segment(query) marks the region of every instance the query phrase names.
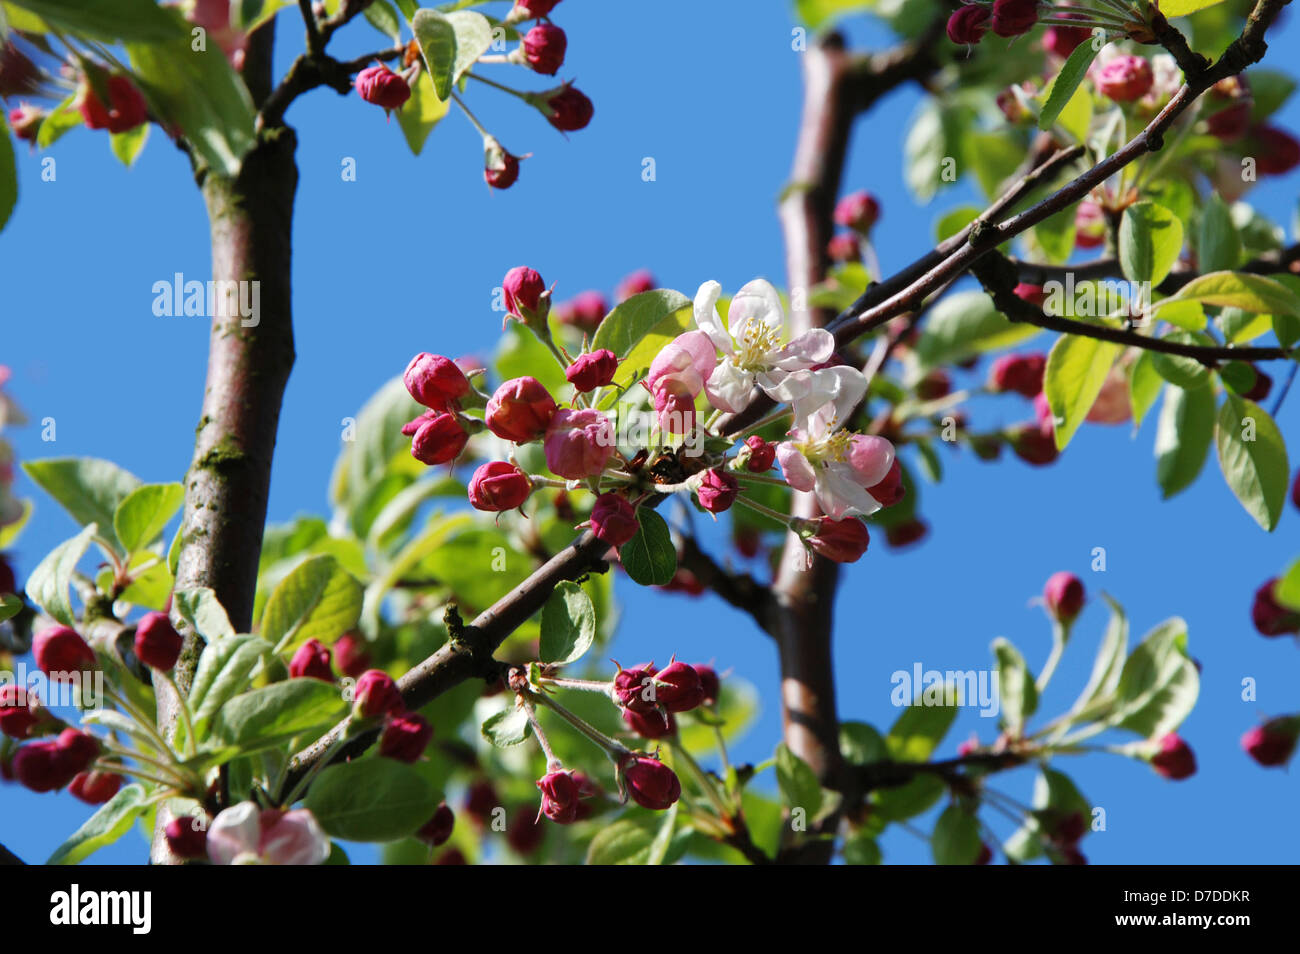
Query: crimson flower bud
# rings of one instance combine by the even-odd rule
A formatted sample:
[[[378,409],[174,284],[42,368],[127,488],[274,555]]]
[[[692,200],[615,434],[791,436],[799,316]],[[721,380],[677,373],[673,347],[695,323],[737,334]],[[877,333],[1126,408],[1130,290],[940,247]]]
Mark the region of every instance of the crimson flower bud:
[[[639,736],[646,739],[658,739],[674,734],[677,728],[675,719],[670,712],[662,712],[640,713],[625,708],[622,712],[622,718],[630,730]]]
[[[400,716],[405,710],[405,705],[400,692],[394,680],[385,672],[372,669],[363,673],[358,680],[355,688],[353,706],[353,717],[360,719],[373,718],[386,715]]]
[[[440,413],[421,424],[412,440],[411,453],[414,458],[429,466],[450,462],[458,457],[468,441],[468,434],[455,416],[450,413]]]
[[[433,734],[433,728],[419,713],[405,713],[388,718],[381,736],[379,752],[381,756],[407,763],[415,763],[423,754]]]
[[[167,615],[160,612],[149,612],[137,624],[133,650],[142,663],[155,669],[166,672],[171,670],[175,665],[183,646],[183,640],[171,624]]]
[[[701,596],[705,591],[706,587],[695,575],[683,567],[679,567],[670,581],[656,588],[669,592],[680,592],[693,597]]]
[[[39,87],[39,72],[33,62],[12,43],[2,43],[0,47],[0,98],[6,98],[35,92]]]
[[[1255,373],[1255,381],[1251,388],[1242,393],[1242,397],[1257,403],[1264,401],[1271,391],[1272,381],[1271,377],[1258,369],[1253,369]]]
[[[119,790],[123,781],[121,776],[114,773],[97,770],[78,773],[69,785],[69,793],[87,804],[98,805],[109,801]]]
[[[678,661],[674,661],[654,676],[657,702],[670,712],[686,712],[698,707],[704,700],[704,688],[697,671],[690,665]]]
[[[747,450],[741,452],[744,456],[744,465],[749,472],[756,473],[763,473],[774,467],[777,445],[766,441],[757,435],[752,435],[745,440]]]
[[[918,399],[925,401],[937,400],[951,393],[952,384],[950,375],[944,369],[934,369],[923,376],[915,385],[915,389]]]
[[[1070,623],[1079,615],[1085,602],[1085,590],[1082,581],[1075,575],[1066,571],[1060,571],[1050,576],[1044,587],[1043,598],[1049,614],[1060,623]]]
[[[589,392],[612,383],[618,364],[617,356],[609,349],[600,349],[596,351],[580,355],[565,371],[565,378],[581,393]]]
[[[1248,130],[1251,122],[1253,110],[1253,101],[1242,101],[1230,105],[1211,114],[1206,120],[1208,132],[1223,141],[1230,142],[1240,139]]]
[[[1298,470],[1292,486],[1291,497],[1294,506],[1300,510],[1300,470]]]
[[[500,800],[491,782],[486,779],[480,779],[470,784],[467,790],[465,802],[465,812],[471,819],[480,824],[486,824],[491,817],[493,812],[500,804]]]
[[[858,191],[842,198],[836,204],[833,214],[835,223],[863,234],[868,233],[880,217],[880,205],[875,196],[866,191]]]
[[[556,412],[556,403],[545,387],[536,378],[525,376],[506,381],[497,389],[487,403],[485,414],[485,424],[498,437],[520,444],[531,442],[543,436]]]
[[[635,509],[627,499],[617,494],[606,493],[599,496],[594,504],[590,519],[592,531],[596,538],[613,547],[620,547],[633,538],[640,528]]]
[[[1300,715],[1272,719],[1259,726],[1253,727],[1242,736],[1241,743],[1243,750],[1262,766],[1268,767],[1284,765],[1292,758],[1297,746],[1297,740],[1300,736]]]
[[[544,114],[553,127],[563,132],[581,130],[589,124],[594,113],[594,106],[589,98],[572,85],[566,84],[560,88],[544,100],[545,105]]]
[[[11,738],[21,740],[30,736],[33,729],[49,719],[48,713],[39,705],[39,700],[35,693],[17,685],[7,685],[0,688],[0,731]]]
[[[563,64],[567,46],[567,40],[564,30],[549,23],[540,23],[531,28],[523,37],[521,46],[525,60],[535,72],[545,75],[554,76]]]
[[[480,466],[471,478],[468,489],[468,500],[477,509],[489,512],[500,512],[517,508],[526,501],[532,490],[531,480],[516,466],[508,462],[494,461]]]
[[[1076,227],[1075,244],[1078,249],[1089,249],[1099,247],[1105,243],[1107,229],[1105,213],[1097,203],[1085,200],[1076,207],[1075,221]]]
[[[594,409],[560,409],[554,414],[544,440],[544,451],[548,467],[558,476],[568,479],[580,479],[601,474],[615,449],[615,442],[612,425],[604,414]]]
[[[316,639],[310,639],[298,648],[291,659],[288,667],[290,678],[313,678],[331,683],[335,680],[331,667],[331,651]]]
[[[106,107],[89,84],[83,84],[83,89],[80,109],[85,125],[91,129],[106,129],[111,133],[121,133],[131,130],[147,121],[148,108],[141,93],[128,77],[121,75],[111,75],[105,80],[110,103]]]
[[[993,858],[993,853],[987,843],[981,842],[980,847],[973,864],[977,866],[984,866],[990,864]]]
[[[36,635],[33,642],[33,650],[38,668],[48,677],[57,681],[63,676],[96,668],[96,659],[93,651],[81,636],[69,627],[58,625],[46,629]]]
[[[538,311],[546,288],[544,281],[538,272],[528,267],[518,266],[509,270],[503,280],[502,286],[508,315],[526,322]]]
[[[1041,466],[1054,462],[1059,456],[1051,428],[1038,423],[1028,422],[1012,428],[1007,434],[1007,439],[1018,458],[1034,466]]]
[[[992,28],[995,34],[1002,37],[1012,37],[1027,33],[1038,21],[1038,0],[994,0],[992,11]]]
[[[988,384],[989,390],[998,393],[1012,391],[1031,399],[1042,391],[1046,360],[1046,356],[1040,353],[1005,355],[996,360],[991,368]]]
[[[454,813],[446,803],[442,802],[429,821],[417,831],[416,837],[433,847],[437,847],[445,843],[450,837],[454,829],[455,817]]]
[[[624,301],[638,294],[653,290],[657,287],[657,283],[652,273],[644,268],[625,277],[616,288],[616,296],[618,301]]]
[[[988,8],[972,4],[962,6],[952,13],[947,23],[947,35],[953,43],[961,45],[978,43],[987,30],[990,13]]]
[[[1249,131],[1253,143],[1257,172],[1263,174],[1280,175],[1288,172],[1300,165],[1300,141],[1282,129],[1261,123]]]
[[[889,507],[901,501],[906,496],[906,488],[903,482],[901,465],[896,457],[885,478],[875,485],[867,488],[867,492],[883,507]]]
[[[704,509],[714,514],[724,512],[730,508],[739,492],[739,483],[735,476],[727,472],[714,468],[704,473],[696,487],[697,500]]]
[[[901,548],[920,541],[928,534],[928,527],[926,523],[918,519],[914,519],[886,527],[885,531],[887,544],[895,548]]]
[[[1278,603],[1274,595],[1274,588],[1278,580],[1275,578],[1268,581],[1256,590],[1251,613],[1254,626],[1261,635],[1272,637],[1290,633],[1300,633],[1300,614]]]
[[[606,298],[599,291],[587,290],[577,295],[558,309],[556,317],[563,324],[571,325],[583,331],[593,332],[597,329],[609,310]]]
[[[509,153],[494,137],[486,137],[485,142],[485,157],[484,180],[491,188],[506,189],[513,185],[518,178],[520,157]]]
[[[177,857],[183,860],[207,858],[207,827],[199,823],[197,818],[189,816],[180,816],[170,820],[164,828],[164,834],[170,851]]]
[[[839,563],[851,563],[857,561],[868,550],[869,540],[869,531],[865,524],[854,516],[839,520],[821,518],[817,524],[817,531],[807,542],[815,552],[826,558]]]
[[[826,251],[831,261],[838,263],[856,262],[861,260],[861,251],[859,241],[854,235],[847,233],[838,233],[828,241]]]
[[[1018,297],[1027,302],[1042,308],[1049,297],[1042,286],[1028,283],[1018,283],[1014,289],[1014,294]]]
[[[10,111],[8,115],[9,124],[15,135],[19,140],[35,143],[42,123],[47,114],[44,110],[24,102]]]
[[[1150,62],[1142,57],[1125,54],[1110,60],[1096,73],[1095,84],[1099,92],[1116,102],[1125,103],[1137,100],[1149,92],[1154,82],[1154,75]]]
[[[580,793],[578,783],[568,771],[551,771],[535,783],[542,793],[540,812],[550,820],[559,824],[568,824],[576,820],[579,804]]]
[[[639,805],[650,810],[665,810],[677,801],[681,793],[680,783],[675,773],[660,761],[647,757],[635,757],[624,764],[623,770],[630,796]]]
[[[471,386],[463,371],[455,362],[445,356],[421,353],[412,359],[404,373],[404,382],[408,391],[417,402],[436,411],[444,411],[458,403],[459,399],[471,391]]]
[[[515,0],[514,6],[510,13],[509,18],[515,22],[522,20],[546,17],[561,0]]]
[[[720,696],[720,679],[715,669],[711,666],[704,664],[694,664],[693,667],[700,679],[703,695],[702,704],[709,705],[715,704]]]
[[[13,772],[18,781],[31,790],[38,793],[61,789],[89,767],[99,755],[100,745],[94,737],[74,729],[64,729],[54,741],[24,744],[15,754],[12,763]]]
[[[410,97],[412,91],[404,78],[383,64],[378,64],[359,71],[353,85],[363,100],[372,104],[381,106],[386,111],[400,109]]]
[[[1151,765],[1160,776],[1171,780],[1181,780],[1195,774],[1197,766],[1195,757],[1191,747],[1175,733],[1169,733],[1161,740],[1158,751],[1151,758]]]
[[[524,856],[531,855],[539,849],[545,836],[545,831],[536,815],[530,810],[521,808],[510,821],[506,833],[506,840],[511,849],[518,854]]]
[[[334,642],[335,661],[340,672],[350,678],[357,678],[370,667],[371,657],[364,638],[354,633],[346,633]]]
[[[1052,25],[1045,31],[1043,39],[1043,47],[1060,58],[1068,58],[1078,46],[1090,39],[1091,31],[1086,27],[1071,27]],[[1071,19],[1078,19],[1076,15],[1064,14],[1062,18]]]
[[[618,705],[626,709],[645,714],[657,713],[657,688],[653,680],[657,672],[652,663],[631,669],[620,669],[613,681],[613,696]]]

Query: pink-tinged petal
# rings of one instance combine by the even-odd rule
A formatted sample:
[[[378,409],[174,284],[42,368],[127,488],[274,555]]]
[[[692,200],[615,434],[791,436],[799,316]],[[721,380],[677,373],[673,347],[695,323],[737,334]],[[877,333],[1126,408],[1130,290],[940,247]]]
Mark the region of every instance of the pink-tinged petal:
[[[776,456],[786,481],[794,489],[807,492],[814,489],[816,482],[816,473],[812,465],[802,453],[791,442],[782,442],[777,447]]]
[[[889,440],[875,435],[854,435],[851,439],[848,461],[858,483],[865,488],[873,487],[885,479],[892,467],[895,457],[895,448]]]
[[[881,509],[881,505],[855,480],[853,470],[846,464],[832,461],[818,471],[815,492],[824,514],[835,519],[856,515],[866,516]]]
[[[833,379],[836,383],[836,391],[833,399],[835,419],[841,427],[846,423],[854,410],[866,394],[868,384],[864,374],[855,368],[846,366],[836,366],[810,373],[818,377]]]
[[[670,383],[655,390],[654,401],[660,428],[667,433],[676,434],[688,434],[694,429],[696,419],[695,394],[682,390],[678,390]]]
[[[732,413],[740,411],[747,402],[754,383],[754,375],[738,368],[725,358],[715,369],[708,379],[705,389],[708,400],[714,408]]]
[[[772,356],[775,366],[780,369],[790,371],[800,370],[829,360],[835,349],[835,340],[833,335],[825,329],[815,328],[801,334]]]
[[[239,803],[220,812],[209,826],[207,838],[207,849],[210,860],[216,865],[230,865],[241,855],[257,855],[260,841],[260,811],[256,803],[248,801]]]
[[[661,379],[669,375],[676,375],[692,370],[700,382],[694,393],[698,394],[717,363],[716,350],[711,338],[703,331],[685,332],[665,346],[654,359],[647,375],[646,384],[653,391],[658,387]]]
[[[745,326],[751,322],[777,330],[784,338],[785,328],[785,316],[779,293],[768,281],[756,279],[743,286],[733,298],[729,306],[727,323],[733,337],[739,340],[743,334]]]
[[[324,833],[310,811],[303,809],[296,809],[286,813],[267,827],[261,837],[260,854],[266,862],[276,865],[322,865],[330,854],[330,840]]]
[[[723,324],[716,308],[721,292],[721,285],[715,281],[707,281],[701,285],[694,299],[694,320],[698,329],[705,332],[723,354],[732,355],[734,346],[732,338]]]
[[[690,355],[691,365],[700,377],[701,381],[707,380],[717,364],[717,351],[712,339],[703,332],[698,331],[682,333],[676,340],[683,349]]]

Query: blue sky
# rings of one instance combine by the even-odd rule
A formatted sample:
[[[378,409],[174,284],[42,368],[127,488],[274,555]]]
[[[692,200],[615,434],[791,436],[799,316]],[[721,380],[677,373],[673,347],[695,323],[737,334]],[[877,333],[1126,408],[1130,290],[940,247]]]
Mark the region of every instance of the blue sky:
[[[489,354],[500,331],[490,294],[508,268],[525,262],[540,270],[562,299],[591,286],[609,292],[620,277],[641,266],[687,294],[712,277],[731,290],[757,275],[784,281],[775,203],[788,171],[801,92],[787,4],[707,4],[662,0],[647,17],[644,6],[567,0],[555,15],[570,37],[564,77],[574,77],[597,105],[592,126],[565,139],[517,100],[473,87],[470,105],[512,152],[533,152],[513,190],[492,194],[481,182],[481,146],[470,124],[454,112],[434,132],[421,158],[410,156],[396,124],[357,99],[317,90],[290,110],[300,141],[295,253],[297,362],[282,415],[270,519],[326,510],[328,473],[340,446],[340,423],[417,351]],[[1085,427],[1058,464],[1037,470],[1010,459],[991,466],[951,453],[941,486],[922,486],[922,513],[933,529],[924,544],[899,553],[878,544],[847,574],[835,631],[841,714],[886,728],[899,713],[889,702],[894,670],[986,668],[992,638],[1006,635],[1040,668],[1050,644],[1045,618],[1029,601],[1058,568],[1080,573],[1092,596],[1105,589],[1128,608],[1134,639],[1172,614],[1188,620],[1191,651],[1204,665],[1200,705],[1182,729],[1198,754],[1200,773],[1183,783],[1167,783],[1139,763],[1095,754],[1060,763],[1107,814],[1108,829],[1085,840],[1084,852],[1096,863],[1294,862],[1298,852],[1294,777],[1253,765],[1236,741],[1262,715],[1299,709],[1297,646],[1257,636],[1248,619],[1252,591],[1296,556],[1300,514],[1289,508],[1275,534],[1265,535],[1233,500],[1212,460],[1196,485],[1170,503],[1158,498],[1149,421],[1134,438],[1129,427]],[[0,240],[6,298],[2,360],[13,367],[12,390],[34,421],[54,417],[58,441],[43,444],[38,425],[8,433],[22,459],[85,454],[113,459],[148,481],[179,480],[189,461],[205,371],[207,326],[203,319],[154,317],[152,285],[177,273],[205,281],[210,266],[205,213],[184,159],[156,132],[134,170],[117,165],[103,136],[79,129],[57,144],[57,181],[40,182],[38,157],[20,155],[20,205]],[[757,762],[770,755],[780,729],[775,653],[749,621],[715,600],[660,596],[619,581],[625,616],[613,656],[712,659],[758,686],[764,713],[735,756]],[[965,186],[918,210],[903,186],[901,132],[919,96],[909,89],[891,96],[856,127],[844,187],[875,190],[885,205],[877,243],[886,272],[926,251],[942,211],[975,200]],[[88,813],[69,796],[35,796],[10,784],[0,789],[0,840],[29,860],[43,859]],[[1107,614],[1092,601],[1041,709],[1067,708],[1085,679]],[[48,498],[37,497],[38,512],[15,552],[22,577],[74,527]],[[1253,198],[1289,226],[1300,174],[1259,186]],[[882,841],[889,862],[927,862],[929,845],[896,827]],[[1272,64],[1285,66],[1300,48],[1300,28],[1293,17],[1273,40]],[[966,710],[940,751],[947,756],[973,730],[991,739],[991,723]],[[988,425],[1027,418],[1028,405],[1011,398],[980,408]],[[383,45],[364,23],[341,34],[341,53],[360,54]],[[282,18],[281,69],[302,41],[290,9]],[[95,860],[142,861],[145,843],[127,838]],[[1285,435],[1300,435],[1300,395],[1293,395],[1278,419]],[[1028,802],[1032,775],[1021,771],[994,784]],[[865,20],[849,25],[853,42],[881,44],[885,36]],[[1240,701],[1242,678],[1257,679],[1259,702]],[[1106,547],[1107,572],[1089,572],[1090,553]],[[1282,125],[1300,130],[1300,102],[1283,112]],[[344,157],[357,159],[357,182],[339,177]],[[645,156],[656,160],[656,181],[640,177]]]

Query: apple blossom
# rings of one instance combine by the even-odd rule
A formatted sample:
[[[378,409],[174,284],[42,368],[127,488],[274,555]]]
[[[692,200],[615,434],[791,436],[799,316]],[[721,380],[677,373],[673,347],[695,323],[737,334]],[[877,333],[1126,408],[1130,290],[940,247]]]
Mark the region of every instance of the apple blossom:
[[[563,64],[567,45],[567,40],[564,30],[549,23],[539,23],[530,29],[523,37],[521,47],[524,59],[535,72],[551,76],[555,75]]]
[[[542,794],[539,814],[558,824],[569,824],[577,819],[580,795],[579,787],[572,774],[565,771],[550,771],[542,778],[536,781],[536,785]]]
[[[556,412],[556,403],[545,387],[536,378],[525,376],[506,381],[498,387],[487,403],[484,420],[489,430],[500,438],[519,444],[531,442],[543,436]]]
[[[990,9],[976,4],[962,5],[951,14],[947,22],[946,31],[949,38],[953,43],[961,45],[978,43],[987,31],[990,17]]]
[[[607,493],[599,496],[594,504],[590,519],[592,532],[597,538],[613,547],[619,547],[631,540],[640,529],[634,506],[622,495]]]
[[[544,451],[547,465],[555,474],[568,479],[579,479],[600,475],[616,448],[612,424],[604,414],[594,409],[560,409],[554,414],[544,440]]]
[[[33,642],[33,650],[38,668],[47,676],[53,679],[59,674],[69,675],[97,667],[95,653],[80,635],[67,626],[57,625],[43,630],[36,635]]]
[[[353,84],[361,98],[369,103],[381,106],[386,112],[401,108],[411,96],[411,90],[406,80],[382,63],[360,70]]]
[[[532,484],[528,477],[514,464],[502,461],[493,461],[482,465],[476,470],[468,485],[468,500],[476,509],[489,512],[498,512],[515,509],[523,504],[532,492]]]
[[[650,810],[665,810],[677,801],[681,794],[680,782],[673,770],[656,759],[645,757],[634,757],[625,762],[622,769],[630,796],[637,804]]]
[[[312,678],[333,683],[334,677],[331,668],[331,651],[316,639],[309,639],[296,650],[289,663],[288,669],[291,678]]]
[[[249,864],[295,865],[322,865],[330,855],[330,842],[308,809],[296,809],[286,812],[278,809],[260,809],[255,802],[245,801],[224,810],[214,818],[207,831],[207,849],[210,860],[216,865]]]
[[[731,473],[714,468],[702,473],[695,487],[696,497],[701,507],[714,514],[724,512],[730,508],[739,492],[739,483]]]
[[[612,382],[618,366],[618,360],[615,354],[606,348],[581,355],[571,363],[565,372],[565,377],[579,393],[586,393],[608,385]]]
[[[714,340],[703,330],[683,333],[661,349],[652,362],[643,385],[651,392],[661,428],[671,433],[689,433],[695,426],[695,399],[705,388],[717,365]]]

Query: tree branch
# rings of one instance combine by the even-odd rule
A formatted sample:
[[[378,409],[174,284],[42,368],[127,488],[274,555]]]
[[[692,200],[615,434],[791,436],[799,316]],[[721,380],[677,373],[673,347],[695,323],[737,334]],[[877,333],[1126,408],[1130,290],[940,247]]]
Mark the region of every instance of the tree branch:
[[[1077,281],[1124,277],[1121,266],[1117,259],[1101,259],[1075,265],[1056,265],[1028,262],[1012,258],[1020,281],[1040,285],[1052,280],[1063,281],[1070,274]],[[1296,264],[1300,262],[1300,243],[1279,250],[1264,253],[1232,270],[1249,274],[1266,275],[1294,272]],[[1165,294],[1173,294],[1200,276],[1200,272],[1192,269],[1172,270],[1156,289]]]

